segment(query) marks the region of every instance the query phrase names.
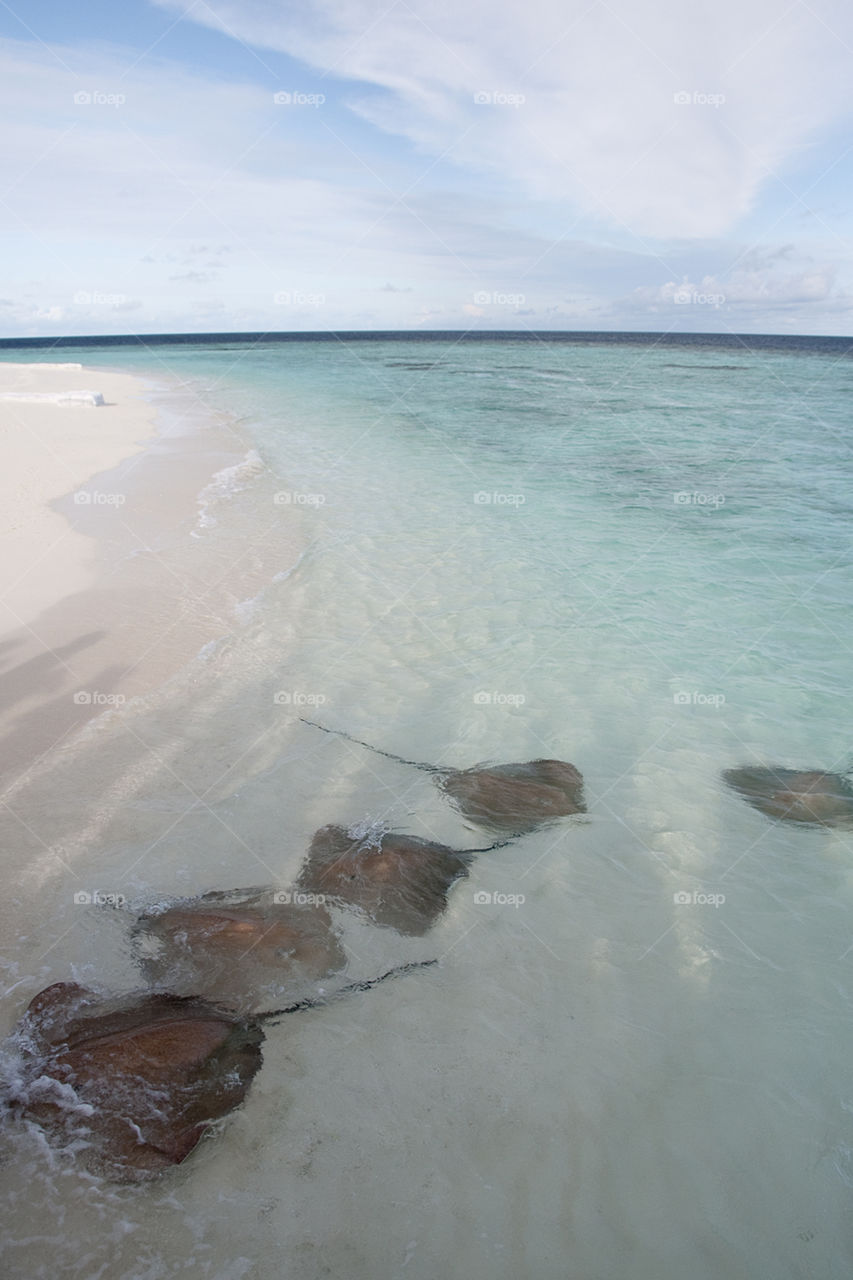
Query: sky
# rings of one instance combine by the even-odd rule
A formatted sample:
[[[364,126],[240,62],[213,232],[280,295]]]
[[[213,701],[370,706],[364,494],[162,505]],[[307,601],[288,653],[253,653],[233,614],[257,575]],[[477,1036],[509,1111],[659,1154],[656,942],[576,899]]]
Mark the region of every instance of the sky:
[[[0,231],[3,247],[0,336],[242,331],[496,329],[853,334],[853,9],[848,0],[525,0],[129,0],[124,1],[0,0]]]

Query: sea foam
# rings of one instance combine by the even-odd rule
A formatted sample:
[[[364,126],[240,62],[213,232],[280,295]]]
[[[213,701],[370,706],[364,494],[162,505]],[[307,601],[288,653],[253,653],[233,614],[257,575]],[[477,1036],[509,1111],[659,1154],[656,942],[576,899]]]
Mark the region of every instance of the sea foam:
[[[229,500],[244,489],[267,468],[256,450],[251,449],[240,462],[217,471],[210,482],[200,493],[198,497],[199,515],[193,536],[200,536],[199,531],[216,525],[216,519],[210,510],[220,502]]]

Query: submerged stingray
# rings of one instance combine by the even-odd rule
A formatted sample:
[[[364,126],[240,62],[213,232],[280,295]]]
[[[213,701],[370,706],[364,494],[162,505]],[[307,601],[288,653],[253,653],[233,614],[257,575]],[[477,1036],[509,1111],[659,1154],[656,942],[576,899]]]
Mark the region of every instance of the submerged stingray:
[[[163,993],[109,1001],[75,983],[59,982],[39,993],[29,1005],[16,1032],[24,1063],[5,1099],[21,1118],[38,1123],[54,1144],[80,1150],[90,1169],[121,1182],[147,1180],[184,1161],[213,1124],[239,1106],[262,1062],[262,1023],[285,1014],[325,1006],[327,999],[309,998],[253,1019],[241,1019],[205,1001]],[[401,966],[378,977],[348,985],[333,998],[371,988],[394,976],[438,963],[430,960]]]
[[[347,960],[323,903],[293,902],[292,895],[252,889],[212,893],[141,916],[134,927],[134,939],[142,968],[148,981],[178,994],[206,996],[248,1014],[273,1006],[310,983],[342,970]]]
[[[330,730],[312,721],[303,722],[356,743],[384,756],[433,774],[437,785],[469,821],[497,833],[516,835],[529,833],[542,824],[563,817],[586,812],[583,790],[583,777],[573,764],[559,760],[541,759],[527,762],[478,766],[464,770],[455,770],[405,759],[362,742],[341,731]]]
[[[123,1182],[141,1180],[185,1160],[212,1124],[240,1104],[262,1062],[260,1026],[237,1018],[205,1002],[161,993],[123,1001],[106,1001],[75,983],[59,982],[39,993],[28,1006],[18,1034],[25,1052],[25,1067],[16,1102],[25,1118],[37,1121],[61,1145],[83,1140],[89,1165]]]
[[[403,934],[419,936],[425,933],[446,907],[448,889],[458,879],[467,875],[472,853],[482,850],[457,851],[437,843],[402,834],[384,831],[367,835],[335,825],[329,825],[317,830],[297,883],[303,889],[347,902],[360,908],[376,923],[393,927]]]
[[[722,776],[727,784],[739,792],[748,802],[770,818],[796,822],[826,825],[837,825],[853,822],[853,786],[842,776],[831,772],[805,771],[779,767],[758,767],[747,766],[725,770]]]
[[[581,774],[572,764],[558,760],[540,759],[534,761],[468,769],[448,773],[437,783],[467,818],[481,826],[498,831],[525,834],[545,822],[586,811],[583,795],[583,780]]]

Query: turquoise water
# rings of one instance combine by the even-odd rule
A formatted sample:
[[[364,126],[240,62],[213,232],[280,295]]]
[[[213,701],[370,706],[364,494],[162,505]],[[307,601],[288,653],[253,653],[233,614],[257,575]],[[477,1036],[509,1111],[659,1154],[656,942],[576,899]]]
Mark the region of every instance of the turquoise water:
[[[849,414],[853,369],[847,360],[713,349],[399,342],[269,346],[253,350],[159,349],[156,366],[148,354],[102,352],[113,363],[195,374],[205,379],[203,397],[232,410],[309,521],[316,552],[310,572],[340,577],[352,625],[383,607],[393,610],[399,661],[421,678],[445,680],[449,670],[513,687],[523,678],[552,697],[583,696],[590,662],[598,682],[630,701],[639,678],[651,701],[627,728],[632,742],[660,717],[688,740],[711,733],[737,759],[749,749],[817,759],[829,768],[848,758],[849,734],[838,700],[848,697],[851,670],[845,627],[853,585],[849,556],[849,517],[853,515]],[[677,691],[725,699],[725,714],[684,714],[668,706]],[[429,630],[446,628],[457,644],[452,656]],[[446,731],[465,730],[464,701]]]
[[[231,414],[269,470],[241,493],[260,529],[280,528],[286,548],[276,576],[180,680],[134,716],[134,745],[111,720],[44,778],[42,804],[63,795],[51,834],[101,882],[141,904],[158,895],[292,877],[317,826],[370,818],[460,847],[483,843],[419,773],[300,723],[300,713],[408,758],[458,766],[555,755],[583,770],[590,813],[480,858],[440,924],[417,944],[347,921],[354,975],[411,958],[440,956],[440,968],[271,1034],[264,1071],[239,1118],[178,1174],[172,1191],[111,1192],[97,1208],[103,1222],[165,1223],[147,1269],[123,1258],[116,1275],[167,1275],[179,1262],[210,1275],[643,1278],[847,1276],[851,1273],[853,842],[845,832],[775,826],[722,787],[720,770],[748,762],[843,770],[853,764],[850,736],[853,468],[849,415],[853,365],[832,355],[723,348],[452,342],[325,342],[62,353],[62,358],[188,378],[199,402]],[[45,1196],[74,1222],[54,1274],[74,1274],[87,1217],[45,1174]],[[134,975],[116,927],[94,938],[95,959],[67,954],[69,964],[105,963],[130,986]],[[476,892],[523,895],[520,907],[483,906]],[[213,509],[227,535],[229,499]],[[180,1223],[193,1222],[192,1259]],[[185,815],[187,790],[205,800]]]

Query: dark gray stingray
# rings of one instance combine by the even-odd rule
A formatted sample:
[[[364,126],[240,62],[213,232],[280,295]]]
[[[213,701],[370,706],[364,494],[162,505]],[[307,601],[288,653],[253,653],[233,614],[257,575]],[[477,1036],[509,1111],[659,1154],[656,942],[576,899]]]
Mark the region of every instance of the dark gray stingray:
[[[542,759],[526,762],[480,766],[459,770],[408,760],[365,743],[342,731],[328,729],[312,721],[302,720],[307,724],[355,743],[386,757],[431,773],[437,785],[468,820],[488,830],[511,837],[531,832],[541,825],[563,817],[586,812],[583,790],[583,777],[573,764],[558,760]]]
[[[722,775],[727,784],[739,792],[748,802],[770,818],[808,824],[841,825],[853,822],[853,787],[847,779],[835,773],[812,770],[798,770],[789,768],[745,766],[724,771]]]
[[[286,1014],[324,1006],[326,999],[306,999],[253,1019],[242,1019],[206,1001],[163,993],[109,1000],[74,983],[59,982],[39,993],[29,1004],[15,1035],[24,1060],[4,1101],[21,1118],[38,1123],[55,1146],[76,1145],[89,1169],[123,1183],[147,1180],[184,1161],[214,1123],[234,1110],[243,1100],[262,1062],[263,1023]],[[427,961],[406,965],[369,980],[348,985],[333,998],[369,989],[391,977],[437,963]]]
[[[149,982],[178,994],[204,996],[243,1013],[256,1013],[274,1007],[309,984],[342,970],[347,962],[328,912],[322,904],[276,900],[290,896],[270,890],[250,889],[211,893],[142,915],[134,925],[133,935],[140,964]]]
[[[457,851],[437,843],[393,832],[376,832],[366,838],[340,826],[330,825],[317,830],[298,880],[301,889],[360,907],[375,923],[392,927],[409,936],[423,936],[446,907],[448,890],[455,881],[467,875],[472,853],[482,850]]]

